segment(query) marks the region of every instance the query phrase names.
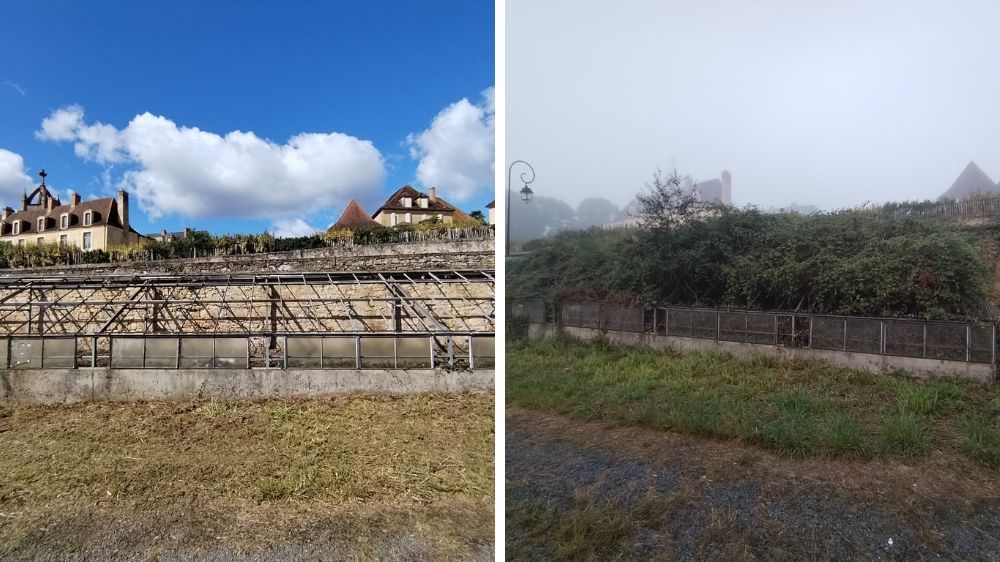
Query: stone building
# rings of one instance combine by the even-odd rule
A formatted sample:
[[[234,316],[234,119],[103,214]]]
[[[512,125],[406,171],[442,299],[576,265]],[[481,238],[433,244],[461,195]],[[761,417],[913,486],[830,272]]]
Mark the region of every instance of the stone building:
[[[495,200],[487,204],[486,207],[488,210],[488,224],[493,225],[495,224]]]
[[[119,191],[116,197],[81,201],[78,194],[71,192],[69,204],[63,204],[47,187],[45,181],[47,174],[43,169],[39,174],[41,182],[32,192],[23,196],[19,211],[6,206],[0,215],[0,242],[24,246],[29,244],[56,243],[65,246],[75,246],[83,250],[105,249],[112,244],[137,243],[142,236],[130,226],[128,193],[123,190]]]
[[[445,223],[465,223],[472,222],[471,217],[436,195],[436,187],[429,188],[429,193],[421,192],[409,185],[405,185],[392,195],[388,199],[372,216],[375,221],[384,226],[394,226],[405,223],[416,224],[424,220],[436,218]]]

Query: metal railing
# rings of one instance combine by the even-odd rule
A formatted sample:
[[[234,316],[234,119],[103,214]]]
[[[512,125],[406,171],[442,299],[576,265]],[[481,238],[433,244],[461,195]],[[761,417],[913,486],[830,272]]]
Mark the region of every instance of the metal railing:
[[[982,363],[996,363],[996,328],[994,323],[954,322],[883,318],[666,307],[625,306],[596,302],[572,302],[550,303],[537,299],[513,301],[511,308],[513,314],[526,317],[532,322],[557,324],[562,326],[644,333],[666,336],[696,338],[756,344],[791,346],[828,350]]]

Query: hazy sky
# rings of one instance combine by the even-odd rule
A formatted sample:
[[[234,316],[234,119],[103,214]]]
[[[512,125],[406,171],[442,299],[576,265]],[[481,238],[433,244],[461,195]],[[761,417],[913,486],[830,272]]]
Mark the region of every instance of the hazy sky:
[[[715,178],[723,168],[732,171],[734,203],[768,206],[811,203],[827,209],[872,202],[937,198],[972,159],[996,182],[1000,177],[1000,1],[917,2],[686,1],[508,0],[506,25],[507,159],[527,159],[537,169],[536,194],[562,197],[575,205],[581,198],[602,196],[623,205],[648,181],[657,167],[677,170],[698,180]]]

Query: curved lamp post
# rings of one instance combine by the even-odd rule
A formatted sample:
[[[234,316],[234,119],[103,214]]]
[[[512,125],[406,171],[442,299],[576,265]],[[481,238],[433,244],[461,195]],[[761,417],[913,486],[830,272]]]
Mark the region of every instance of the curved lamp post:
[[[506,235],[505,256],[510,256],[510,224],[511,208],[510,204],[511,200],[511,182],[512,170],[515,165],[520,163],[527,167],[530,172],[530,179],[528,176],[528,171],[522,172],[520,175],[521,182],[525,185],[519,191],[521,198],[526,204],[531,202],[534,193],[528,185],[535,180],[535,172],[532,166],[528,162],[521,160],[516,160],[509,165],[508,172],[507,198],[506,215]]]

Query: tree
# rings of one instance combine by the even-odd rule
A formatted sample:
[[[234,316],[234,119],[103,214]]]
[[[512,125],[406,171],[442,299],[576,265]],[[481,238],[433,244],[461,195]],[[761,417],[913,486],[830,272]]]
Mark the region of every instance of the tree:
[[[481,210],[475,210],[469,213],[469,217],[479,222],[479,223],[486,224],[486,218],[484,214]]]
[[[579,228],[588,228],[592,226],[599,226],[614,223],[622,219],[621,212],[613,203],[603,198],[588,198],[580,202],[577,208],[577,224]]]
[[[703,217],[710,214],[718,205],[700,201],[694,193],[685,191],[681,187],[681,178],[674,169],[667,177],[658,169],[654,174],[653,183],[646,185],[647,193],[637,195],[640,208],[639,217],[644,226],[661,230],[671,230],[690,220]]]

